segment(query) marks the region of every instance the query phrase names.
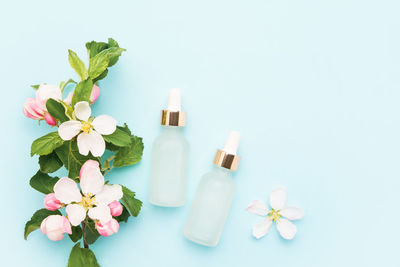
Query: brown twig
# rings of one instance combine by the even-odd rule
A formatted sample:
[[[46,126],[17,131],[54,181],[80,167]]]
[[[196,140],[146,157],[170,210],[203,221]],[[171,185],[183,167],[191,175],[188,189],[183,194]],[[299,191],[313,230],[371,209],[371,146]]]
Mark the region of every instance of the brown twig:
[[[89,248],[89,246],[86,241],[85,236],[85,230],[86,226],[85,222],[82,222],[82,235],[84,243],[84,248]]]

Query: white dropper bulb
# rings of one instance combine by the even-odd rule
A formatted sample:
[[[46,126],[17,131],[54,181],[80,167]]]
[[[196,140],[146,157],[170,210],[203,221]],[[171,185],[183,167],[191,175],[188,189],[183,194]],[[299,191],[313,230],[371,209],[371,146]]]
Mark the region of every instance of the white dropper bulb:
[[[174,88],[169,91],[168,100],[168,110],[171,111],[180,111],[181,109],[181,93],[180,89],[176,88]]]
[[[226,142],[223,150],[228,154],[236,155],[237,150],[239,145],[240,139],[240,133],[237,131],[231,131]]]

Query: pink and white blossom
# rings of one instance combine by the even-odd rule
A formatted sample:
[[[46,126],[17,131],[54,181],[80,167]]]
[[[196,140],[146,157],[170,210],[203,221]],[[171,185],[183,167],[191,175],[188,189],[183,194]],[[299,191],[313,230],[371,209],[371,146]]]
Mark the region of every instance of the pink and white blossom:
[[[47,100],[51,98],[57,100],[61,100],[62,96],[62,92],[58,86],[53,85],[41,84],[36,92],[36,98],[28,98],[23,106],[23,113],[29,118],[36,120],[45,120],[47,124],[52,125],[50,126],[55,126],[57,123],[56,119],[51,116],[47,111],[46,104]]]
[[[53,211],[58,209],[62,207],[62,203],[56,198],[54,193],[49,193],[51,194],[47,194],[44,199],[44,207],[48,210],[49,210]]]
[[[76,182],[68,177],[61,178],[54,186],[55,197],[62,203],[66,205],[66,212],[69,220],[73,226],[78,226],[88,215],[92,220],[99,221],[103,226],[112,219],[111,211],[108,205],[114,201],[118,201],[123,197],[122,187],[117,184],[112,185],[104,184],[104,178],[98,166],[94,167],[94,162],[84,165],[81,170],[80,184],[81,190],[80,191]]]
[[[107,224],[102,224],[99,222],[96,223],[96,228],[100,235],[105,236],[109,236],[113,234],[118,232],[119,228],[119,224],[117,220],[113,218],[106,223]]]
[[[58,130],[59,136],[64,140],[70,140],[76,136],[77,136],[77,142],[79,153],[86,156],[90,151],[94,157],[102,156],[105,150],[105,142],[102,135],[111,135],[116,129],[116,120],[110,116],[106,115],[101,115],[93,119],[93,121],[89,120],[91,113],[91,109],[88,102],[82,101],[76,104],[74,108],[74,112],[78,120],[73,120],[67,121],[61,124]]]
[[[45,84],[41,84],[37,90],[36,93],[36,102],[41,109],[43,110],[47,110],[46,105],[47,100],[51,98],[55,100],[61,100],[62,98],[62,94],[61,90],[58,86],[54,85]]]
[[[288,240],[293,239],[297,231],[296,226],[289,220],[297,220],[302,218],[306,215],[302,209],[295,207],[286,206],[286,197],[287,199],[286,190],[281,187],[276,189],[271,193],[270,198],[270,202],[271,210],[262,202],[258,200],[253,201],[248,205],[247,210],[251,213],[266,217],[262,221],[254,225],[252,233],[254,237],[258,239],[262,237],[268,233],[270,228],[275,221],[280,234],[283,238]]]
[[[40,227],[42,234],[46,234],[49,239],[54,241],[58,241],[64,238],[64,233],[72,234],[72,231],[70,223],[66,217],[59,215],[50,215],[43,220]]]

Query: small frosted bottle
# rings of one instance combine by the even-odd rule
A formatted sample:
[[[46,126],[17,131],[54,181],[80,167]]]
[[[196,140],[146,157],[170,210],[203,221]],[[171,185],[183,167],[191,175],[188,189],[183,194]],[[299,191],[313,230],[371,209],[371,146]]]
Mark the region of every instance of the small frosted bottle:
[[[187,172],[188,167],[189,147],[188,143],[183,135],[182,130],[186,120],[186,113],[181,111],[181,93],[179,89],[173,89],[169,92],[168,101],[168,109],[161,112],[161,120],[162,130],[160,134],[155,140],[153,144],[152,152],[151,173],[149,199],[150,203],[158,206],[171,207],[177,207],[185,205]]]
[[[217,246],[227,217],[229,212],[235,189],[235,185],[232,176],[232,172],[236,170],[239,162],[239,158],[236,153],[241,135],[237,132],[231,132],[223,150],[218,150],[214,159],[214,169],[203,176],[199,184],[184,230],[185,237],[196,243],[207,246]]]

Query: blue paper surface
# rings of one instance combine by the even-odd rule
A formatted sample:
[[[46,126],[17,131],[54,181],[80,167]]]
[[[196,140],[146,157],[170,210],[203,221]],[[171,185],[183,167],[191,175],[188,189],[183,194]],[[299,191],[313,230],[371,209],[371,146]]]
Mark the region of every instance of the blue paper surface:
[[[1,84],[1,179],[0,200],[2,204],[0,253],[2,266],[66,266],[72,243],[68,237],[57,243],[49,240],[38,231],[31,234],[27,242],[23,240],[24,224],[37,209],[42,208],[43,195],[29,187],[29,179],[38,170],[37,159],[29,156],[31,142],[49,131],[49,127],[24,117],[21,107],[26,98],[35,96],[30,84],[48,83],[56,84],[71,77],[77,79],[67,60],[67,49],[72,49],[82,57],[86,56],[85,41],[104,41],[111,36],[127,50],[101,83],[101,96],[93,108],[94,115],[108,114],[116,118],[120,124],[127,122],[134,133],[144,138],[145,147],[143,161],[136,166],[110,171],[109,178],[114,183],[121,183],[133,189],[144,203],[140,216],[121,226],[118,235],[100,239],[92,247],[102,267],[121,266],[210,266],[295,266],[299,267],[374,266],[399,266],[400,142],[400,72],[399,1],[391,0],[376,1],[346,0],[327,1],[309,0],[189,1],[185,0],[155,1],[16,1],[4,1],[0,10],[1,56],[0,70]],[[239,151],[242,161],[235,175],[237,190],[230,214],[218,247],[209,249],[192,243],[183,238],[183,226],[200,177],[211,168],[215,150],[222,147],[230,130],[239,130],[243,136]],[[160,131],[159,120],[160,110],[166,107],[168,89],[180,87],[183,94],[183,109],[189,114],[185,134],[191,145],[187,203],[183,208],[170,209],[151,206],[148,199],[150,161],[152,142]],[[288,204],[303,208],[307,214],[303,220],[295,222],[298,232],[293,241],[283,240],[274,227],[268,235],[257,241],[251,235],[251,227],[262,218],[245,211],[248,203],[256,198],[267,202],[269,193],[278,186],[287,187]]]

